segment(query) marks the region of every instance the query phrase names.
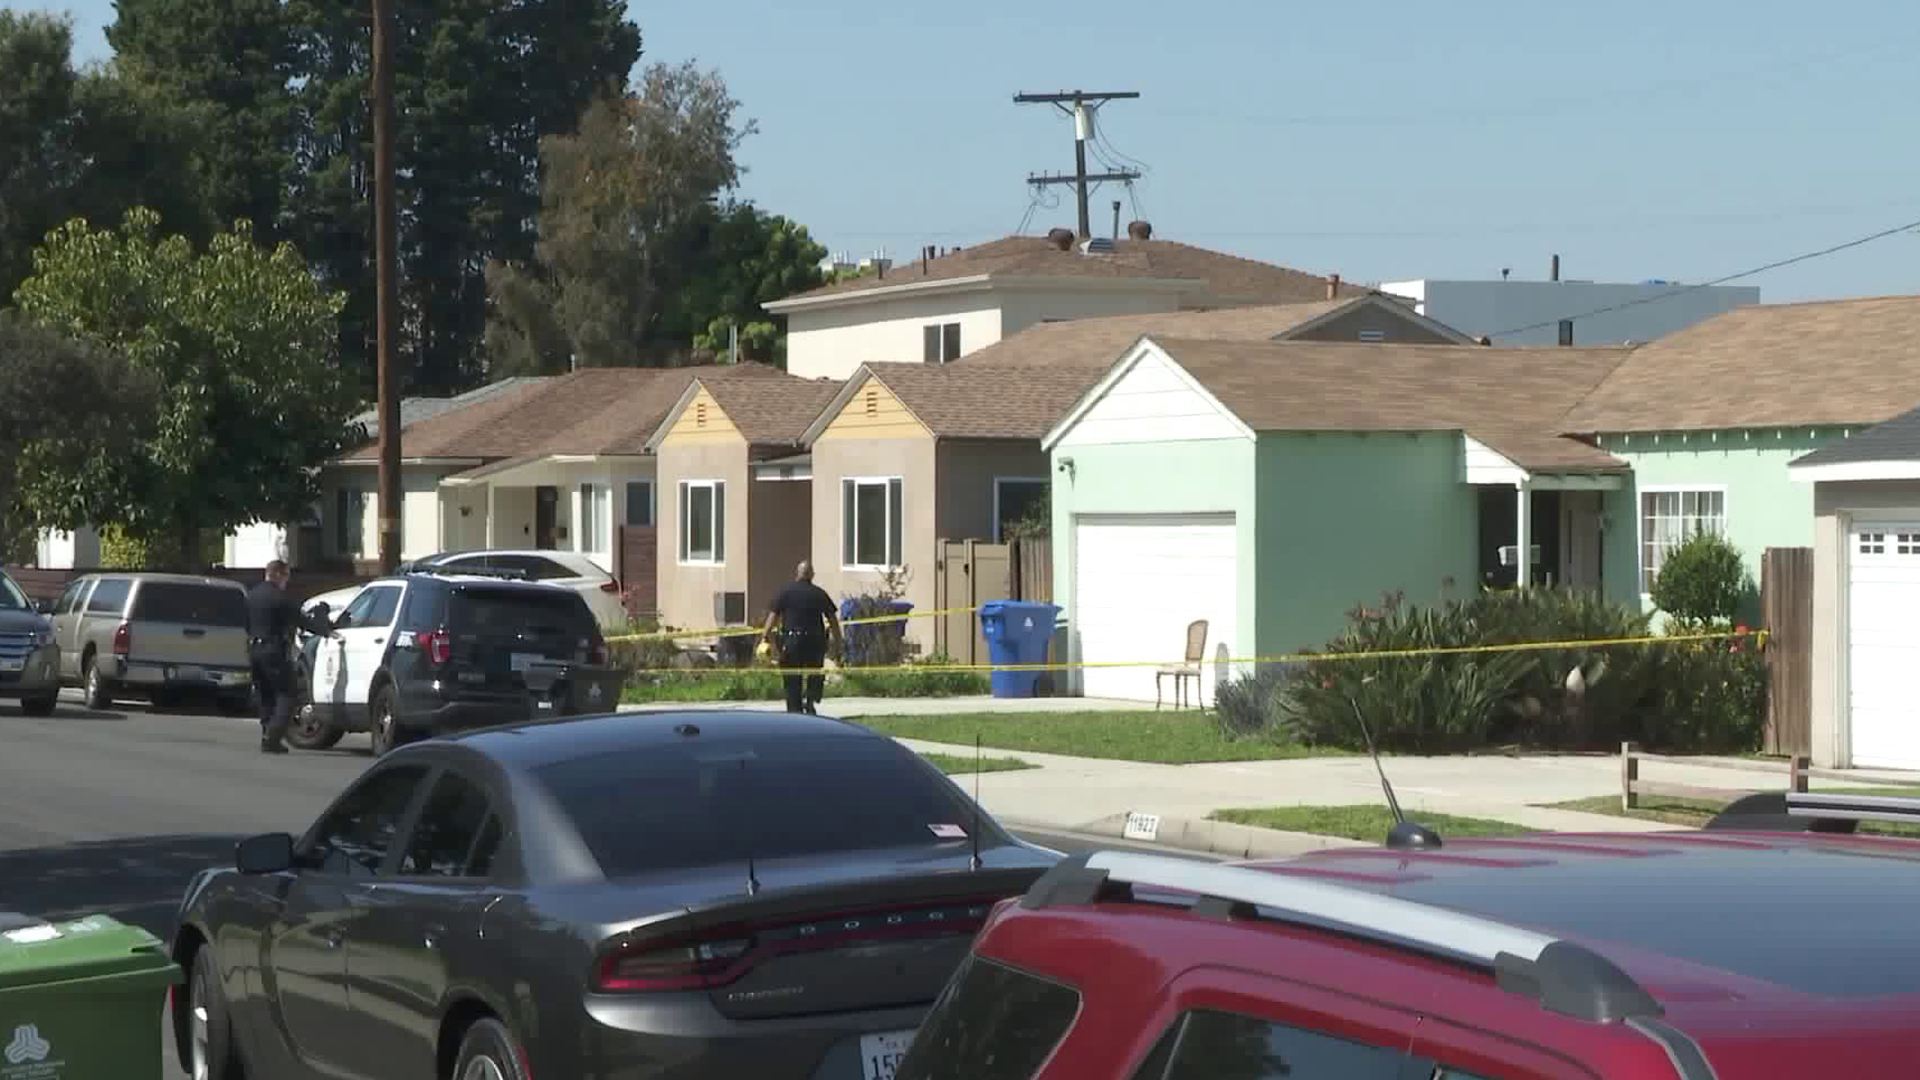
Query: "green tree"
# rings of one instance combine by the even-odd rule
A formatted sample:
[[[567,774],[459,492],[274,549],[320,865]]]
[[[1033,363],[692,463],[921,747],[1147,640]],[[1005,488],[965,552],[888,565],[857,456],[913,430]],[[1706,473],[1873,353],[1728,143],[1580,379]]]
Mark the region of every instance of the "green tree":
[[[1701,531],[1693,534],[1666,555],[1649,593],[1657,607],[1689,626],[1709,625],[1734,619],[1752,588],[1740,550],[1718,532]]]
[[[0,318],[0,433],[0,559],[18,562],[30,551],[41,521],[27,508],[24,490],[65,482],[73,485],[77,499],[91,492],[91,480],[108,472],[116,460],[132,454],[153,429],[156,419],[157,388],[152,379],[114,355],[7,314]],[[45,523],[71,526],[79,521]]]
[[[741,350],[746,359],[784,365],[785,317],[765,312],[762,304],[819,286],[825,279],[820,267],[827,248],[813,240],[805,226],[779,215],[765,213],[748,202],[737,202],[720,211],[705,228],[698,267],[676,300],[690,329],[693,348],[721,354],[729,345],[729,327],[738,326]]]
[[[51,229],[75,216],[99,223],[116,223],[129,207],[146,204],[158,211],[169,228],[203,240],[209,234],[210,220],[194,162],[201,137],[201,117],[133,60],[124,58],[80,72],[72,64],[73,33],[69,20],[51,15],[0,11],[0,305],[32,270],[31,250]]]
[[[135,209],[117,231],[97,230],[76,219],[53,233],[35,256],[36,273],[18,289],[19,308],[37,323],[115,351],[156,381],[160,394],[158,427],[137,453],[92,461],[84,474],[52,469],[24,487],[25,502],[38,521],[66,529],[88,521],[119,526],[134,540],[174,539],[183,562],[199,565],[203,530],[229,530],[257,520],[290,521],[318,496],[316,467],[345,448],[357,398],[335,360],[335,322],[342,298],[323,289],[290,243],[270,250],[255,244],[245,221],[217,236],[203,252],[180,236],[161,237],[157,214]]]
[[[490,264],[487,278],[494,294],[517,302],[496,305],[491,337],[500,347],[494,374],[560,369],[545,318],[565,337],[569,351],[585,366],[670,364],[685,354],[694,330],[673,303],[698,272],[718,197],[736,186],[742,173],[733,153],[757,126],[734,119],[739,106],[720,75],[689,63],[649,66],[638,93],[603,97],[588,108],[576,132],[543,141],[544,182],[534,260]]]

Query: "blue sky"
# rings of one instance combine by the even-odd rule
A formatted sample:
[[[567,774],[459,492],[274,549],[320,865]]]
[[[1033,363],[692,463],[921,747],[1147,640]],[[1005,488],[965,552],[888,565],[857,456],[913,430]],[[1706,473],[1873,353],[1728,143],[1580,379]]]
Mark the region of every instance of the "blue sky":
[[[1099,5],[978,0],[967,4],[838,0],[826,8],[782,0],[679,1],[631,5],[645,38],[645,62],[691,59],[720,69],[762,131],[743,148],[746,196],[805,223],[830,249],[911,257],[923,244],[963,245],[1012,233],[1028,213],[1028,173],[1072,169],[1072,122],[1050,106],[1013,104],[1016,91],[1139,90],[1143,98],[1108,105],[1100,129],[1110,144],[1151,169],[1132,194],[1157,235],[1362,282],[1417,277],[1544,277],[1556,251],[1566,278],[1705,280],[1833,245],[1920,217],[1920,142],[1910,134],[1920,80],[1909,46],[1920,37],[1920,6],[1880,0],[1666,0],[1576,4],[1485,0],[1446,5],[1380,0],[1373,4],[1111,0]],[[1920,235],[1906,233],[1749,279],[1768,301],[1920,291]],[[84,61],[105,56],[111,0],[69,0]],[[1075,221],[1069,189],[1059,187],[1028,223],[1033,232]],[[1109,229],[1117,185],[1094,194],[1095,232]]]

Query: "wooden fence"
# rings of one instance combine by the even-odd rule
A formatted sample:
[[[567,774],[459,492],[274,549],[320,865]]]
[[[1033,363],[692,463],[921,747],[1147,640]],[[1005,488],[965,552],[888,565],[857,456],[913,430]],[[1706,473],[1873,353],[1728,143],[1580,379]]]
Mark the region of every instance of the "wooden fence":
[[[1761,593],[1762,625],[1767,631],[1768,700],[1764,744],[1767,753],[1786,755],[1809,755],[1812,748],[1812,645],[1814,561],[1812,548],[1769,548],[1763,553]]]
[[[1653,754],[1639,750],[1636,743],[1624,742],[1621,751],[1621,793],[1623,810],[1636,810],[1642,797],[1690,799],[1727,802],[1746,795],[1772,790],[1806,794],[1811,779],[1860,782],[1862,778],[1855,772],[1812,767],[1806,755],[1795,755],[1786,762],[1747,761]],[[1642,763],[1660,763],[1771,775],[1782,778],[1785,787],[1751,788],[1721,788],[1640,779]],[[1890,781],[1876,777],[1872,783],[1882,786],[1915,788],[1913,795],[1920,798],[1920,781]]]
[[[57,599],[74,578],[92,573],[181,573],[175,568],[152,568],[139,570],[123,568],[93,568],[51,569],[8,566],[5,571],[34,601]],[[337,589],[364,583],[378,574],[361,574],[333,571],[296,571],[290,579],[288,590],[298,602]],[[217,568],[191,572],[203,576],[231,580],[250,586],[261,580],[263,571],[258,568]]]
[[[937,549],[934,608],[938,610],[969,609],[990,601],[1007,599],[1054,603],[1051,545],[1046,538],[1017,540],[1007,544],[993,544],[977,540],[940,540]],[[934,618],[934,650],[963,663],[987,663],[988,653],[976,614],[969,610]]]
[[[1012,589],[1015,600],[1055,603],[1053,585],[1053,556],[1050,538],[1020,538],[1011,543],[1013,571]]]
[[[658,580],[657,575],[658,531],[656,526],[620,526],[616,531],[614,574],[625,592],[626,609],[630,618],[637,619],[658,616]]]

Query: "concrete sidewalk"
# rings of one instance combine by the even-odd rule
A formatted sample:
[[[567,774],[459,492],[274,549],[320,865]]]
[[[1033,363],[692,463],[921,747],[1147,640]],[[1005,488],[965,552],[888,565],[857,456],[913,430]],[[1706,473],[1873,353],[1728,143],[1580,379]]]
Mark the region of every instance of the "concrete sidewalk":
[[[1119,838],[1131,813],[1158,817],[1156,842],[1218,854],[1276,857],[1355,842],[1207,821],[1208,815],[1223,809],[1307,805],[1384,804],[1375,766],[1365,756],[1169,765],[986,748],[985,756],[1018,758],[1038,768],[980,774],[978,788],[984,809],[1010,825]],[[1408,816],[1425,812],[1502,820],[1546,832],[1655,832],[1676,827],[1656,822],[1548,808],[1540,804],[1620,794],[1621,772],[1617,754],[1488,755],[1432,757],[1387,756],[1382,763]],[[935,715],[974,712],[1058,712],[1143,709],[1139,702],[1080,698],[1008,699],[969,697],[936,699],[841,698],[825,703],[830,714],[850,719],[878,715]],[[1643,763],[1642,779],[1736,792],[1785,786],[1786,776],[1711,767],[1703,764]],[[783,711],[779,701],[622,707],[634,711],[743,708]],[[900,739],[914,751],[970,756],[974,747]],[[1917,779],[1910,775],[1860,773],[1860,785]],[[971,792],[975,777],[956,777]]]

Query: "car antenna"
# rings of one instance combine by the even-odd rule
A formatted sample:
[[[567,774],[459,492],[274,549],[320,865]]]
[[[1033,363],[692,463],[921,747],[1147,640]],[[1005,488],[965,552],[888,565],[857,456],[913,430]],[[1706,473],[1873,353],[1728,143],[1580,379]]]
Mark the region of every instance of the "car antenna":
[[[982,815],[980,800],[981,742],[980,734],[976,731],[976,766],[974,776],[974,795],[973,822],[970,830],[972,845],[970,868],[977,871],[983,867],[980,851],[980,826]]]
[[[747,891],[749,896],[757,895],[761,888],[755,872],[755,860],[752,843],[752,829],[746,830],[747,844],[746,860],[747,864]],[[748,768],[748,759],[743,756],[740,760],[740,766],[742,774],[742,788],[746,788],[746,775]]]
[[[1347,698],[1359,724],[1371,758],[1376,767],[1390,811],[1395,822],[1388,832],[1385,846],[1391,849],[1420,848],[1437,848],[1443,845],[1442,839],[1437,832],[1405,818],[1391,785],[1386,775],[1373,739],[1355,699],[1349,694]],[[1373,682],[1373,675],[1362,679],[1363,684]]]

